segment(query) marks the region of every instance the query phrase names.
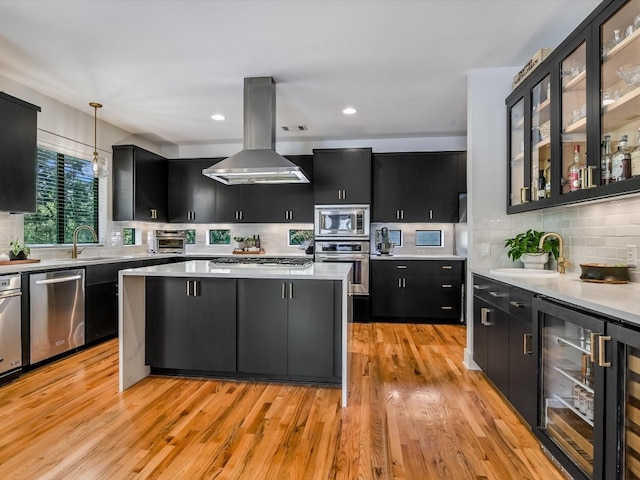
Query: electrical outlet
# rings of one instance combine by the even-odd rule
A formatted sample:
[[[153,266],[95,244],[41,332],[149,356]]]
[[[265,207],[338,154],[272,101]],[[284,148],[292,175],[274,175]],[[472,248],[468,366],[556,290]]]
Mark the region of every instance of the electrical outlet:
[[[627,265],[630,267],[634,267],[634,269],[637,265],[637,259],[636,246],[634,245],[627,245]]]
[[[482,252],[482,256],[490,256],[491,254],[491,252],[490,243],[483,243],[481,244]]]

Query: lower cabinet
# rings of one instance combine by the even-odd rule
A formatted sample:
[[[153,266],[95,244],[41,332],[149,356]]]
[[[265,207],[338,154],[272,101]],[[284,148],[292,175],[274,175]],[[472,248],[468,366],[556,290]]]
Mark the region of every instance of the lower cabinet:
[[[289,281],[282,280],[238,279],[238,368],[239,372],[272,375],[287,375],[297,377],[334,377],[335,349],[339,347],[335,340],[336,297],[335,282],[319,280]]]
[[[371,315],[375,317],[387,317],[423,319],[449,319],[458,320],[461,316],[461,290],[463,274],[463,261],[417,260],[404,261],[396,260],[373,260],[371,264]]]
[[[156,368],[187,370],[198,370],[220,372],[236,372],[236,279],[153,277],[146,277],[146,339],[146,363]]]
[[[532,293],[476,275],[474,279],[473,320],[473,340],[474,360],[487,376],[520,414],[529,425],[533,427],[537,424],[537,367],[536,358],[533,353]]]

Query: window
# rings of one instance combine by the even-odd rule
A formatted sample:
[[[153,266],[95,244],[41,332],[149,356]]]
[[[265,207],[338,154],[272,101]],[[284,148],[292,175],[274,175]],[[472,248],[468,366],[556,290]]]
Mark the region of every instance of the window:
[[[38,147],[37,158],[37,184],[36,213],[24,215],[24,234],[25,242],[32,245],[55,244],[68,244],[73,242],[73,233],[76,227],[83,225],[92,226],[98,233],[99,223],[98,204],[99,206],[98,179],[93,179],[91,162]],[[95,243],[90,232],[84,230],[79,233],[78,241],[82,243]]]

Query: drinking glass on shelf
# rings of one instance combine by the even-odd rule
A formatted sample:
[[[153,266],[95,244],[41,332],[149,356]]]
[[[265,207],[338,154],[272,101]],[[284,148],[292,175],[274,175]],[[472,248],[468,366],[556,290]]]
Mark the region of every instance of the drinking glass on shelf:
[[[613,47],[622,41],[621,29],[615,29],[613,33]]]

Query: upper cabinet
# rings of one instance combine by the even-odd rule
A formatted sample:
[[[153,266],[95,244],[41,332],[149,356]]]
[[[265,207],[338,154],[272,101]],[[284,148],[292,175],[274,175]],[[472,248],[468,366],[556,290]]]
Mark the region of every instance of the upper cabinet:
[[[312,183],[297,184],[265,185],[264,222],[275,223],[313,223],[314,191],[314,181],[311,174],[313,170],[313,155],[297,155],[295,156],[286,156],[286,158],[303,169]]]
[[[168,161],[163,157],[133,145],[115,145],[113,149],[113,221],[142,221],[167,222],[168,200]]]
[[[507,213],[514,213],[640,191],[640,38],[640,0],[613,0],[602,3],[507,99],[508,188]]]
[[[217,182],[203,175],[202,170],[209,167],[221,159],[181,159],[169,161],[169,198],[168,202],[169,222],[186,223],[215,223],[216,195],[216,186]]]
[[[1,92],[0,93],[0,148],[0,164],[3,173],[0,177],[0,211],[27,213],[36,211],[36,183],[37,143],[37,114],[41,108]]]
[[[313,154],[313,187],[315,204],[371,204],[371,148],[351,148],[349,149],[314,149]]]
[[[458,221],[458,193],[466,189],[465,173],[467,168],[460,163],[466,163],[466,154],[459,152],[437,152],[429,153],[422,152],[418,153],[373,154],[373,207],[372,222],[443,222],[450,223]]]

